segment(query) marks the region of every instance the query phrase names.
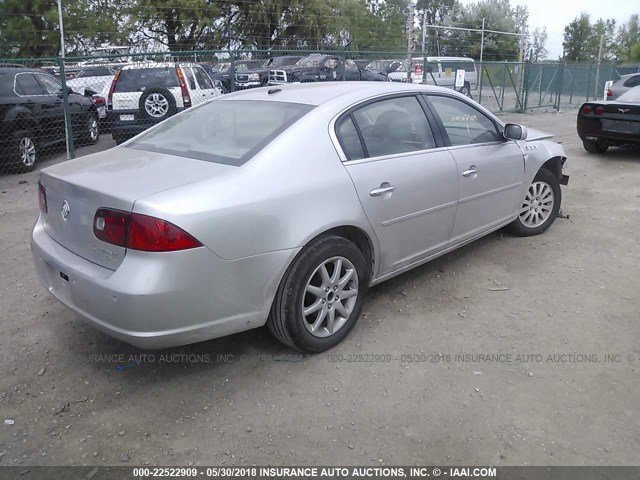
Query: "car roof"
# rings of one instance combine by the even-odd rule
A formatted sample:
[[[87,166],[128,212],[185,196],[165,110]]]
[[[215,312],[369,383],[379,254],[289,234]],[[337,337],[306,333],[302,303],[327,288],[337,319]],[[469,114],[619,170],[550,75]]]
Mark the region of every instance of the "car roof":
[[[49,74],[45,71],[43,70],[21,67],[8,67],[0,66],[0,73],[6,74],[7,73],[36,73]]]
[[[273,101],[304,104],[317,106],[334,101],[339,98],[345,101],[354,103],[367,98],[380,95],[406,92],[410,93],[423,92],[452,92],[452,90],[441,87],[393,82],[369,82],[365,81],[353,82],[340,82],[333,81],[321,83],[304,83],[284,85],[280,86],[249,89],[236,92],[219,97],[220,101],[235,100],[252,100]]]

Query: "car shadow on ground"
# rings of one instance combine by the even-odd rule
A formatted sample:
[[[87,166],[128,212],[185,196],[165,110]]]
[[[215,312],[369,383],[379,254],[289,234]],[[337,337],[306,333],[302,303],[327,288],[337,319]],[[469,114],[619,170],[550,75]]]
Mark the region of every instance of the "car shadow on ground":
[[[104,373],[104,369],[122,372],[133,370],[139,371],[141,376],[134,374],[133,378],[143,378],[147,381],[168,381],[173,378],[183,376],[187,373],[196,375],[200,373],[227,375],[238,365],[253,366],[293,363],[312,357],[280,344],[270,333],[266,326],[221,338],[184,346],[157,350],[143,350],[108,336],[94,328],[67,310],[69,321],[64,329],[53,329],[52,334],[58,336],[55,344],[64,345],[70,356]],[[502,240],[507,234],[500,230],[452,252],[369,289],[363,312],[367,312],[367,304],[380,297],[392,298],[417,283],[424,284],[454,263],[467,263],[465,259],[479,255],[481,251]],[[74,328],[75,335],[69,335],[68,327]]]

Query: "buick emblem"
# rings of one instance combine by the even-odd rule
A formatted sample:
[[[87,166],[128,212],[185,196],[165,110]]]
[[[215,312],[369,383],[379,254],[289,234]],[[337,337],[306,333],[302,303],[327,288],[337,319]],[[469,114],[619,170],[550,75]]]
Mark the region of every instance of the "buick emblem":
[[[624,113],[626,113],[630,111],[630,109],[629,108],[625,109],[621,108],[618,108],[619,112]]]
[[[69,201],[64,200],[62,204],[61,210],[62,218],[67,222],[70,214],[70,206],[68,202]]]

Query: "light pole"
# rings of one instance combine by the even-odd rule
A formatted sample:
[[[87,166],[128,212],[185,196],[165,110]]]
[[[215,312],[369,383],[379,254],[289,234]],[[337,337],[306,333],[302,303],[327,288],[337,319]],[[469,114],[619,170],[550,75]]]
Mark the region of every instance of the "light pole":
[[[59,23],[60,28],[61,56],[59,61],[60,67],[60,77],[62,88],[63,106],[64,110],[65,124],[67,159],[71,159],[75,157],[75,147],[73,143],[73,136],[71,128],[71,121],[69,113],[69,106],[68,91],[66,85],[65,58],[65,52],[64,31],[61,0],[57,0]]]

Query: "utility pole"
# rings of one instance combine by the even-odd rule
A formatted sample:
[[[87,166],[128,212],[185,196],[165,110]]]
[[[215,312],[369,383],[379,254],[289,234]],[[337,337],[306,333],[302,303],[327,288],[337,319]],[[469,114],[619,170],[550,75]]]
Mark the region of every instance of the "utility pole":
[[[426,48],[426,11],[427,10],[423,11],[422,34],[422,46],[423,66],[422,81],[424,82],[426,78],[427,55]]]
[[[596,74],[595,87],[594,100],[596,100],[598,96],[598,88],[600,77],[601,64],[603,48],[604,39],[604,35],[601,35],[600,39],[598,59],[597,66]]]
[[[412,54],[413,40],[414,22],[415,6],[412,0],[409,0],[408,5],[407,33],[407,83],[412,83]]]

